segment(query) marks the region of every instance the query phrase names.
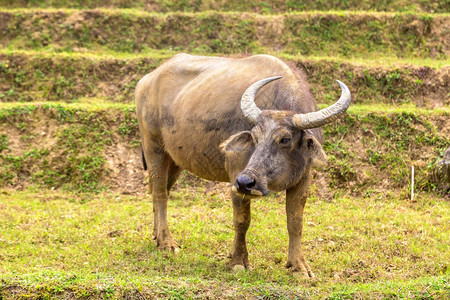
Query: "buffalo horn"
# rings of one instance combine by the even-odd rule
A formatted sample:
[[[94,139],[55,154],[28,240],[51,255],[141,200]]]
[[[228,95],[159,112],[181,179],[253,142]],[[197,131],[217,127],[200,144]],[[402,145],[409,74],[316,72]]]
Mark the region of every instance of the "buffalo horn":
[[[244,93],[241,98],[241,109],[244,115],[249,122],[253,124],[255,123],[257,118],[262,111],[256,106],[254,99],[257,92],[262,87],[270,82],[281,78],[281,76],[277,76],[275,77],[271,77],[260,80],[254,83],[249,87],[247,89]]]
[[[337,81],[341,88],[341,96],[337,102],[330,106],[326,108],[316,112],[312,112],[303,114],[296,114],[293,118],[293,122],[297,128],[302,129],[308,129],[320,127],[333,121],[345,113],[349,106],[351,101],[351,94],[348,88],[345,84],[338,80]]]

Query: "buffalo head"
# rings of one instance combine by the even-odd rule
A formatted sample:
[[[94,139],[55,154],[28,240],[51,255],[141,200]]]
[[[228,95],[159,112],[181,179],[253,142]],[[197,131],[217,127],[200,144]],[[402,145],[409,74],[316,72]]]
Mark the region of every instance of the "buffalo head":
[[[327,158],[321,146],[321,135],[318,128],[336,119],[346,112],[351,100],[351,94],[346,85],[338,81],[342,91],[340,99],[331,106],[316,112],[296,113],[291,111],[261,110],[256,106],[254,99],[258,90],[268,83],[282,77],[271,77],[259,81],[253,84],[246,90],[241,99],[241,108],[244,115],[253,126],[251,131],[243,131],[233,135],[220,146],[226,157],[226,166],[228,170],[235,178],[233,190],[244,195],[260,196],[267,195],[270,191],[281,191],[293,186],[301,180],[306,170],[315,164],[324,162]]]

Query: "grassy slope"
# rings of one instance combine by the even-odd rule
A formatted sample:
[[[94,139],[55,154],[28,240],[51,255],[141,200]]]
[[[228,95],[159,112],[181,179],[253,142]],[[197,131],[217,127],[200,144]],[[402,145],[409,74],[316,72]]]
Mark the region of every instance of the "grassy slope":
[[[0,101],[7,102],[18,101],[22,102],[35,101],[78,101],[87,97],[96,97],[108,99],[115,102],[132,103],[134,86],[140,78],[154,69],[171,56],[173,52],[150,52],[145,54],[120,56],[114,57],[114,53],[55,53],[28,51],[0,51]],[[358,63],[346,60],[327,58],[316,58],[297,56],[284,56],[285,59],[306,72],[314,94],[319,103],[332,103],[340,95],[335,79],[345,82],[353,90],[353,103],[414,103],[419,105],[438,106],[450,104],[448,95],[445,88],[449,83],[448,73],[450,68],[435,63],[437,61],[416,61],[417,65],[413,65],[406,61],[388,65],[380,66],[377,61]]]
[[[88,11],[66,10],[2,10],[0,14],[3,24],[4,36],[0,42],[1,46],[27,49],[40,48],[48,46],[57,51],[92,49],[100,48],[123,52],[138,52],[148,49],[170,49],[188,51],[195,53],[236,53],[277,51],[292,54],[368,58],[392,56],[402,58],[412,57],[423,58],[446,59],[448,54],[448,26],[450,19],[448,14],[436,15],[427,14],[383,13],[309,12],[290,14],[265,16],[248,13],[227,13],[215,12],[158,14],[132,10],[96,10]]]

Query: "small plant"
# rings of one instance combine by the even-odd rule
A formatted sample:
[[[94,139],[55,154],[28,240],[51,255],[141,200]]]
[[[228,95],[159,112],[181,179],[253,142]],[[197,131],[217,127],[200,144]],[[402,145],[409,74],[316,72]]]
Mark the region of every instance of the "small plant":
[[[379,151],[376,151],[371,149],[367,149],[366,151],[369,163],[373,165],[375,165],[382,159],[382,155],[380,155]]]
[[[8,139],[7,135],[1,134],[0,137],[0,153],[4,150],[8,149],[7,143]]]

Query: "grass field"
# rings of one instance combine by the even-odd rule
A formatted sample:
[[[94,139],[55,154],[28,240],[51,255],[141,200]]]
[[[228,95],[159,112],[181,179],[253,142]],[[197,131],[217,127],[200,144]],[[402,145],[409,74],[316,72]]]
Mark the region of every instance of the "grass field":
[[[44,0],[22,1],[0,0],[0,299],[403,299],[450,299],[450,195],[431,178],[434,167],[450,143],[450,70],[449,51],[450,5],[448,1],[397,0],[393,1],[215,1]],[[158,251],[152,239],[153,221],[152,202],[147,190],[148,178],[143,170],[133,96],[134,87],[139,79],[178,52],[205,55],[242,56],[266,52],[281,58],[305,72],[320,108],[333,103],[340,95],[335,79],[344,81],[352,92],[353,102],[347,114],[335,123],[324,126],[325,142],[323,147],[330,159],[324,171],[316,171],[305,211],[303,246],[305,255],[317,278],[310,281],[295,277],[285,267],[288,243],[283,192],[252,201],[252,221],[247,238],[252,270],[233,272],[226,268],[233,238],[232,209],[226,184],[201,180],[184,172],[171,193],[169,204],[169,223],[174,237],[181,246],[179,255]],[[410,199],[412,165],[416,170],[414,201]]]
[[[254,201],[252,225],[248,234],[250,257],[254,270],[232,273],[226,267],[227,255],[233,234],[231,205],[226,193],[220,190],[207,193],[203,186],[184,188],[180,185],[171,198],[169,218],[174,234],[183,247],[179,255],[158,252],[151,240],[152,207],[147,195],[127,195],[104,193],[93,196],[31,188],[21,192],[4,190],[0,196],[2,208],[2,246],[0,250],[3,294],[13,293],[17,295],[69,297],[137,297],[142,296],[175,298],[255,296],[262,298],[329,297],[334,299],[367,297],[382,298],[445,298],[448,293],[448,268],[449,254],[448,239],[449,223],[448,202],[422,195],[414,202],[394,197],[374,197],[358,198],[342,196],[328,202],[310,196],[305,222],[304,250],[318,278],[312,282],[296,279],[284,269],[287,237],[283,195],[275,195]]]

